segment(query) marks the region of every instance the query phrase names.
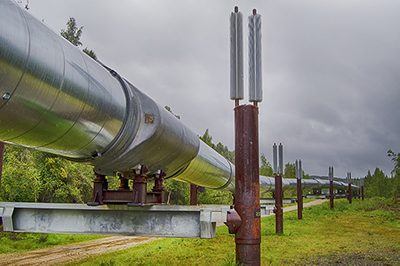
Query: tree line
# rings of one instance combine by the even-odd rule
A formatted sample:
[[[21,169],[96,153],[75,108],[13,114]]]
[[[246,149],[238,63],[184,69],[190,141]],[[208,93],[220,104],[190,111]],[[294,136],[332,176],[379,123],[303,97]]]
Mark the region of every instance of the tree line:
[[[365,197],[381,197],[399,199],[400,197],[400,153],[396,153],[391,150],[388,150],[388,156],[394,164],[394,168],[392,171],[390,176],[386,175],[382,170],[377,167],[372,175],[369,170],[364,180],[364,188]]]
[[[94,176],[92,167],[86,165],[68,161],[55,155],[13,145],[6,144],[4,149],[3,168],[0,192],[0,201],[31,202],[60,202],[81,203],[91,201],[93,191],[92,189]]]

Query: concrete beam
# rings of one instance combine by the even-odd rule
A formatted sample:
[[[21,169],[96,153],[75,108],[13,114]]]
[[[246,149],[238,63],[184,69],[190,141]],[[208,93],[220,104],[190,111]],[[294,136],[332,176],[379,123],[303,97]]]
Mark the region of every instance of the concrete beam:
[[[226,205],[221,206],[215,205],[193,206],[158,205],[139,207],[131,207],[124,205],[111,205],[89,206],[82,204],[33,203],[0,202],[0,215],[2,219],[4,231],[25,232],[83,234],[118,235],[136,235],[166,237],[205,238],[215,238],[216,222],[226,222],[227,212],[230,207]]]

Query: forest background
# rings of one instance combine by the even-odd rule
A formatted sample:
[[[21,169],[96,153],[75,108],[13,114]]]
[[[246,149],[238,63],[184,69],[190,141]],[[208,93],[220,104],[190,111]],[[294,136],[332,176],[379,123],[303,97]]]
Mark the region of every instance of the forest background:
[[[27,148],[6,144],[3,161],[3,171],[0,186],[0,201],[27,202],[45,202],[86,203],[92,201],[93,193],[93,182],[94,178],[93,167],[88,165],[72,162],[58,156]],[[400,154],[389,150],[388,155],[394,164],[394,168],[389,177],[381,169],[376,168],[374,172],[368,171],[365,177],[365,197],[375,197],[375,196],[398,199],[400,195]],[[189,204],[190,196],[190,184],[168,178],[164,183],[166,189],[170,194],[170,204]],[[198,204],[232,204],[232,194],[221,190],[206,189],[203,193],[198,193]],[[234,151],[229,151],[227,147],[221,143],[215,145],[212,141],[212,137],[207,130],[200,138],[208,145],[229,160],[234,164]],[[273,176],[272,164],[261,154],[260,175]],[[295,178],[295,164],[288,162],[285,166],[283,178]],[[109,188],[116,189],[121,185],[118,176],[108,176]],[[295,197],[295,191],[285,191],[285,197]],[[304,178],[309,178],[309,174],[304,174]],[[149,190],[153,183],[149,182]]]

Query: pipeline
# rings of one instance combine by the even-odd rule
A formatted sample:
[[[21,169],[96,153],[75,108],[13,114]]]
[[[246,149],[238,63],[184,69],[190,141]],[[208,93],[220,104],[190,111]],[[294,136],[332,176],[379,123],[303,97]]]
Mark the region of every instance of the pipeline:
[[[214,189],[222,189],[235,193],[234,165],[203,142],[185,125],[152,99],[114,71],[89,57],[23,9],[12,0],[0,0],[0,97],[0,141],[7,143],[31,148],[55,154],[70,160],[85,163],[93,166],[97,174],[110,175],[131,170],[138,165],[145,165],[147,170],[146,175],[151,176],[161,170],[167,174],[166,178],[171,178],[197,185]],[[329,188],[329,181],[302,179],[302,188]],[[260,176],[260,193],[275,190],[274,178]],[[296,189],[296,179],[283,179],[283,189]],[[342,189],[346,187],[344,183],[335,181],[335,188]]]

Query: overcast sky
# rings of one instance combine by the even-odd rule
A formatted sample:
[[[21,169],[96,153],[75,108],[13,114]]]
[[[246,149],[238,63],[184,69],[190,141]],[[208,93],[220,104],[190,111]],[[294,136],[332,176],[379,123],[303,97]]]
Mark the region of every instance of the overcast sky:
[[[353,177],[364,177],[369,169],[372,173],[377,166],[389,175],[394,166],[387,155],[388,148],[400,153],[400,0],[361,0],[323,1],[319,0],[217,1],[176,1],[154,0],[141,1],[127,0],[122,1],[85,0],[29,0],[29,11],[58,33],[64,27],[69,17],[75,17],[79,26],[84,25],[82,38],[83,46],[94,50],[101,61],[113,68],[128,80],[163,106],[168,105],[195,133],[202,135],[208,128],[214,143],[221,142],[233,151],[234,145],[233,101],[229,100],[229,16],[236,4],[244,16],[245,48],[247,45],[247,18],[255,7],[262,16],[262,39],[264,100],[260,104],[260,151],[272,162],[272,144],[283,142],[285,163],[300,159],[307,174],[327,175],[329,166],[335,166],[335,176],[345,177],[347,172],[352,172]],[[245,49],[245,100],[240,103],[247,104],[247,48]],[[27,0],[20,0],[21,5],[25,5]]]

